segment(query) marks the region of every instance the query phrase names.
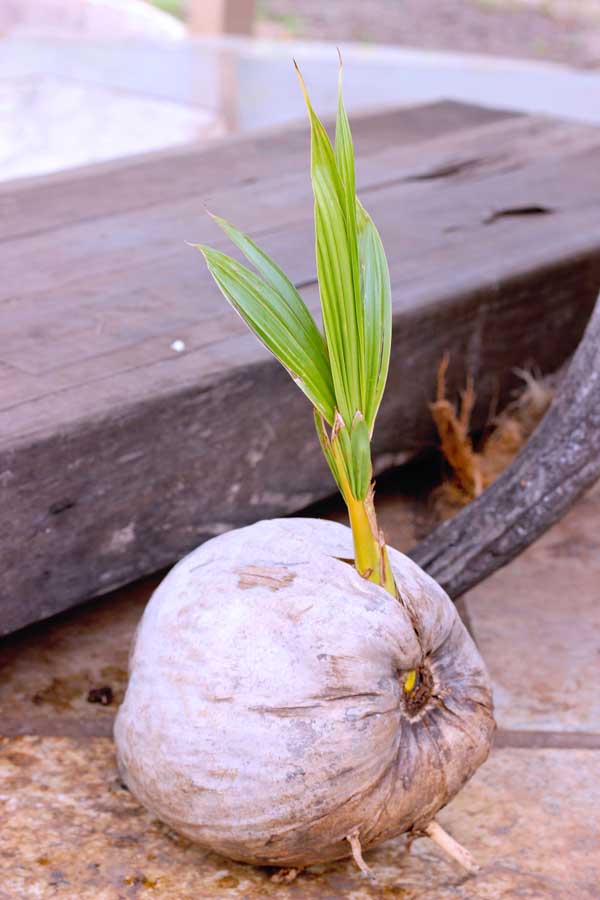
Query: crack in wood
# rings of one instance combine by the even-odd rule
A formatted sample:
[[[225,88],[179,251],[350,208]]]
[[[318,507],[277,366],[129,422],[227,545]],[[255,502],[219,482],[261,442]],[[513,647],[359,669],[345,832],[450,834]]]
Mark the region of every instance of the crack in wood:
[[[532,204],[520,206],[508,207],[496,210],[483,220],[483,224],[489,225],[505,218],[514,218],[531,216],[548,215],[555,213],[557,210],[552,207],[539,204]]]

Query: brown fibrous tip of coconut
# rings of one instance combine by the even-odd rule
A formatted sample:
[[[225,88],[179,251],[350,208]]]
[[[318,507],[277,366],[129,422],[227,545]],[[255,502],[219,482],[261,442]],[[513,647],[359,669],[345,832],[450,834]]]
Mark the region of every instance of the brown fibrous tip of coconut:
[[[524,381],[524,386],[501,414],[492,419],[492,429],[485,438],[480,449],[476,452],[470,436],[470,420],[475,398],[473,379],[469,375],[459,408],[446,398],[446,374],[449,362],[449,355],[445,353],[438,367],[436,401],[430,405],[439,436],[442,454],[452,470],[452,477],[447,479],[435,490],[433,498],[436,510],[441,518],[447,518],[474,499],[502,473],[527,440],[547,410],[554,395],[555,376],[542,376],[520,369],[514,371]]]

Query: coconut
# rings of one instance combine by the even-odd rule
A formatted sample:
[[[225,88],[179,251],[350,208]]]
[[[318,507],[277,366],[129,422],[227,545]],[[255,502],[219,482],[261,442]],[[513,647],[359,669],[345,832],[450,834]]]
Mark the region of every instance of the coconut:
[[[490,684],[482,659],[445,591],[411,560],[390,547],[389,558],[400,599],[360,575],[352,565],[353,541],[350,528],[325,520],[296,518],[265,521],[215,537],[177,564],[154,593],[140,623],[131,656],[129,684],[114,727],[120,773],[130,790],[153,814],[193,842],[242,862],[298,868],[346,857],[358,840],[364,849],[405,832],[421,834],[488,756],[494,725]]]

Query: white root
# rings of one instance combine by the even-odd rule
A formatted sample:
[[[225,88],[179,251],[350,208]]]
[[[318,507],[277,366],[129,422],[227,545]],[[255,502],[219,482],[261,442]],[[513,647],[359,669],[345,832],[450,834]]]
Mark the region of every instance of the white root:
[[[433,820],[424,828],[424,834],[428,837],[472,875],[476,873],[481,869],[471,854],[471,853],[453,838],[441,827],[437,821]]]
[[[294,882],[302,870],[299,868],[279,868],[271,877],[271,882],[278,884],[290,884]]]
[[[359,828],[357,827],[345,837],[350,844],[353,858],[355,863],[363,874],[373,881],[377,881],[373,872],[365,862],[362,853],[362,849],[359,837]]]
[[[410,834],[406,835],[406,840],[403,852],[406,855],[410,855],[412,850],[412,846],[418,835],[408,833]]]

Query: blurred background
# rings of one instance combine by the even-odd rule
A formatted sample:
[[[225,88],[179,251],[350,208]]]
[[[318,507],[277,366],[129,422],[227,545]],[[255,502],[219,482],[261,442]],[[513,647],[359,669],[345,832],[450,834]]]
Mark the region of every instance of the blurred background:
[[[40,174],[146,151],[290,122],[303,116],[302,104],[290,60],[294,56],[304,65],[315,102],[322,115],[334,110],[336,45],[342,46],[346,63],[346,96],[352,111],[450,98],[503,108],[554,114],[582,121],[600,122],[600,0],[327,0],[83,0],[0,0],[0,180]]]

